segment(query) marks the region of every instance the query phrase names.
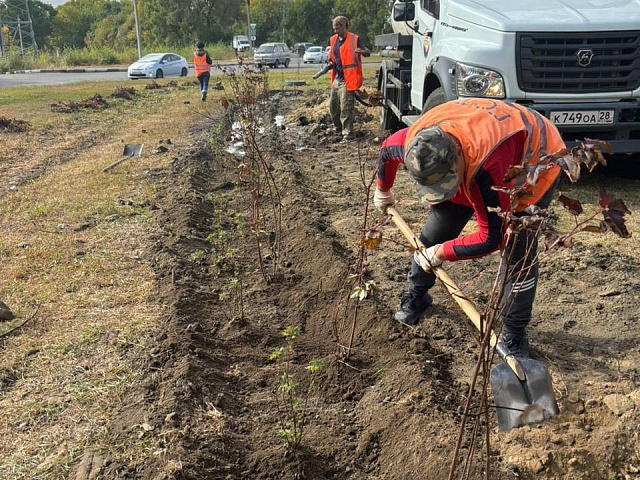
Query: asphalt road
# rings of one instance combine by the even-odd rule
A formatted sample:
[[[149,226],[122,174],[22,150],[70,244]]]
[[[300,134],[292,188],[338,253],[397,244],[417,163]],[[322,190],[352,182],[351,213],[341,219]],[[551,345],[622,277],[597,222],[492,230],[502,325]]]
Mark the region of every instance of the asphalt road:
[[[96,68],[89,71],[80,71],[83,69],[75,69],[68,71],[36,71],[28,73],[22,73],[0,74],[0,88],[20,86],[37,86],[56,85],[89,81],[122,81],[127,80],[126,66],[119,71],[105,71],[112,69],[102,68],[104,69]],[[304,64],[301,59],[293,57],[288,70],[296,69],[317,71],[321,68],[321,64]],[[221,74],[220,70],[216,68],[212,68],[212,75]],[[189,76],[193,77],[193,69],[189,68]],[[132,80],[132,82],[143,82],[146,80]],[[280,69],[284,70],[281,66]]]
[[[20,86],[37,86],[56,85],[88,81],[122,81],[127,79],[127,71],[120,72],[48,72],[26,73],[17,73],[0,75],[0,88]]]

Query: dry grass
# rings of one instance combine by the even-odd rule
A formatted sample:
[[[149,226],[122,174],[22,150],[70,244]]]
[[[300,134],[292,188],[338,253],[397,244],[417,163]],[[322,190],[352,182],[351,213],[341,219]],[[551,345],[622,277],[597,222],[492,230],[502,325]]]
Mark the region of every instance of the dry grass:
[[[151,204],[158,186],[144,173],[151,169],[165,169],[173,156],[149,153],[159,140],[170,138],[176,149],[195,117],[203,113],[204,106],[196,104],[197,91],[194,87],[145,91],[138,87],[139,97],[135,102],[112,100],[107,110],[82,112],[70,115],[51,113],[48,102],[84,98],[99,92],[105,97],[114,90],[113,82],[105,84],[78,85],[29,90],[1,89],[4,115],[30,120],[33,128],[22,134],[3,135],[0,222],[4,233],[0,239],[0,298],[12,308],[18,319],[0,325],[1,334],[33,315],[25,326],[0,341],[0,377],[0,478],[63,478],[86,446],[119,451],[106,426],[128,387],[137,382],[143,374],[131,359],[143,354],[164,308],[151,299],[154,277],[150,265],[143,259],[146,240],[154,228],[152,213],[145,205]],[[122,157],[123,143],[145,143],[142,157],[129,159],[106,174],[101,169]],[[120,447],[129,451],[148,448],[143,443]],[[212,101],[208,109],[218,108]]]
[[[86,448],[109,451],[122,458],[140,458],[153,453],[143,437],[137,445],[122,445],[108,430],[109,421],[130,386],[139,383],[144,373],[134,360],[148,350],[165,306],[152,301],[154,273],[145,259],[145,244],[155,225],[149,208],[159,187],[145,172],[167,168],[173,152],[162,155],[150,154],[160,140],[171,139],[174,149],[179,148],[195,119],[220,114],[220,98],[226,91],[212,90],[206,105],[200,102],[196,87],[178,79],[178,88],[144,90],[144,82],[134,84],[139,96],[133,101],[108,98],[119,82],[87,83],[41,88],[35,87],[0,89],[0,101],[5,116],[30,121],[29,131],[17,134],[0,134],[0,226],[0,297],[18,317],[12,322],[0,324],[0,335],[31,317],[29,322],[0,341],[0,479],[65,479]],[[64,114],[51,112],[50,103],[84,100],[99,92],[110,103],[106,109]],[[145,143],[142,157],[129,159],[106,174],[101,170],[121,158],[124,143]],[[272,88],[281,88],[285,80],[309,78],[315,72],[281,71],[269,73]]]

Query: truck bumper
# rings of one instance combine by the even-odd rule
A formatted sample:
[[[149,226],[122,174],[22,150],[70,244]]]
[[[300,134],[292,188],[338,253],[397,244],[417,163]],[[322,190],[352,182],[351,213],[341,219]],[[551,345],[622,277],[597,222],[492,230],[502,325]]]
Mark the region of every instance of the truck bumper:
[[[640,152],[640,102],[632,100],[618,102],[606,102],[582,104],[558,103],[554,104],[530,102],[518,102],[542,114],[553,121],[556,112],[598,112],[613,111],[613,122],[588,125],[570,124],[556,124],[565,142],[570,148],[578,145],[586,138],[608,141],[611,145],[614,153],[635,153]]]

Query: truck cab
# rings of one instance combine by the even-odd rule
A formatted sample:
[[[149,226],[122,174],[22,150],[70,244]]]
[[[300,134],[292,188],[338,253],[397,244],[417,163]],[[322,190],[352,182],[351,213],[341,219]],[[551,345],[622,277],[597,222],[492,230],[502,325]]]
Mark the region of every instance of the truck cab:
[[[382,129],[395,129],[412,123],[421,113],[441,103],[461,97],[484,97],[516,102],[540,112],[555,124],[570,147],[589,137],[609,141],[615,153],[640,153],[640,0],[538,0],[526,3],[509,0],[417,0],[405,2],[395,1],[392,14],[393,33],[375,37],[383,60],[378,73],[378,86],[384,97],[380,118]]]
[[[238,54],[239,53],[249,51],[251,48],[251,44],[248,36],[242,35],[238,35],[233,37],[232,45]]]

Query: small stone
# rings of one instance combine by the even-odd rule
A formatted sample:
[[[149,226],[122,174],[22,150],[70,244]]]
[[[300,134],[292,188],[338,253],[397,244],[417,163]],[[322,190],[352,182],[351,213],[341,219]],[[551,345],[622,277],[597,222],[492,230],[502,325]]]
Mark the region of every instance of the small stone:
[[[603,402],[614,414],[619,416],[632,410],[635,408],[635,404],[630,398],[625,395],[619,394],[611,394],[604,397]]]
[[[568,402],[571,403],[578,403],[580,400],[580,398],[578,394],[574,392],[570,393],[567,399]]]
[[[598,406],[599,405],[599,401],[595,399],[590,399],[585,402],[585,407],[588,409],[592,409]]]
[[[0,321],[10,321],[14,319],[15,317],[13,313],[10,309],[4,302],[0,301]]]
[[[541,473],[545,468],[542,462],[539,458],[533,458],[527,462],[527,466],[529,470],[533,473]]]
[[[600,297],[608,297],[620,295],[621,293],[618,289],[612,288],[608,289],[601,292],[599,294]]]

